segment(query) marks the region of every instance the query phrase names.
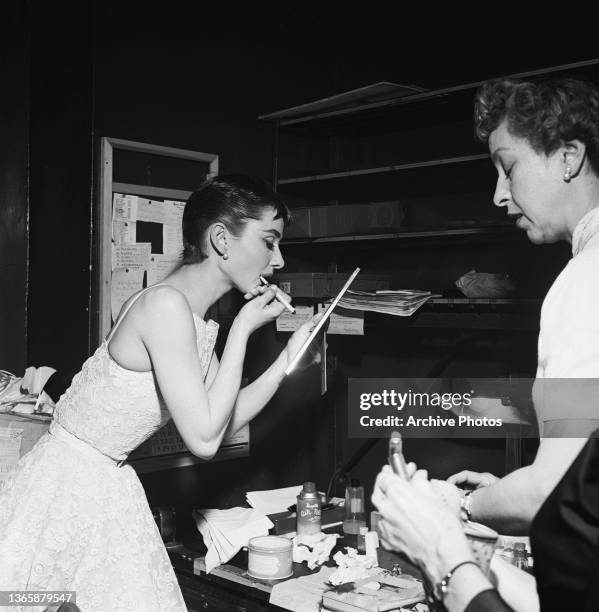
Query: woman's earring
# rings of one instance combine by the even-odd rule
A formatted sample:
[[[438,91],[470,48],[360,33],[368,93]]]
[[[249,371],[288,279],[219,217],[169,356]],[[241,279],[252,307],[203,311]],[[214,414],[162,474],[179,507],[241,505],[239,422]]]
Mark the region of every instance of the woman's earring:
[[[223,260],[228,260],[228,252],[226,251],[225,250],[222,256]]]
[[[571,180],[572,176],[572,169],[568,166],[567,166],[564,174],[563,179],[565,182],[569,182]]]

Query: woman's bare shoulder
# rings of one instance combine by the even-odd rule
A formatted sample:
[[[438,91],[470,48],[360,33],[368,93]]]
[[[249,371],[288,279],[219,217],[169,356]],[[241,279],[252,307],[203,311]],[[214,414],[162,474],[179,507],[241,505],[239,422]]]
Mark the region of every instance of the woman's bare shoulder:
[[[140,314],[145,317],[152,320],[164,322],[166,320],[179,320],[187,318],[192,319],[192,312],[186,297],[181,291],[174,287],[165,284],[147,289],[140,298]]]

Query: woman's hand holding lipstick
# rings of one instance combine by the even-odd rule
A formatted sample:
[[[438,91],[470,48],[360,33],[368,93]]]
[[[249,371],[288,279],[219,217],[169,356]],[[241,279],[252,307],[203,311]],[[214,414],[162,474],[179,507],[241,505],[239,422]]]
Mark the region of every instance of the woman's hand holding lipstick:
[[[260,281],[264,287],[270,286],[274,290],[275,294],[275,299],[285,307],[290,313],[295,314],[295,308],[291,304],[287,296],[275,285],[270,285],[268,281],[262,276],[260,276]]]

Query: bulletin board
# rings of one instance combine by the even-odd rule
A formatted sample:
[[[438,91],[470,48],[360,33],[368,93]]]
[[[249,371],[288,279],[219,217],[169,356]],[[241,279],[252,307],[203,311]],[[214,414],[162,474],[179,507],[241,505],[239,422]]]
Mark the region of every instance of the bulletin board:
[[[101,140],[101,163],[99,187],[100,214],[98,221],[99,233],[98,344],[106,337],[123,304],[130,296],[143,288],[158,283],[180,264],[183,247],[181,223],[185,202],[191,193],[204,179],[218,174],[218,155],[105,137]],[[130,455],[129,460],[139,473],[189,465],[203,461],[189,452],[171,421]],[[225,438],[214,460],[218,460],[249,455],[249,427],[245,427],[233,437]]]

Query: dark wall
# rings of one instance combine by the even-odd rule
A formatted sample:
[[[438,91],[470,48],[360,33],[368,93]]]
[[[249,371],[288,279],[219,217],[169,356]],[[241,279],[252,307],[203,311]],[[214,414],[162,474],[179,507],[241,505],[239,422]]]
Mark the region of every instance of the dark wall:
[[[139,14],[126,14],[105,2],[96,7],[95,92],[95,137],[107,136],[219,154],[220,173],[240,171],[270,179],[272,166],[272,126],[257,120],[257,115],[319,97],[330,86],[332,65],[314,49],[283,48],[274,52],[269,46],[261,46],[260,32],[245,31],[240,17],[224,29],[224,16],[214,9],[191,23],[176,12],[168,15],[154,13],[151,7]],[[285,383],[264,412],[251,425],[251,452],[248,458],[146,474],[141,477],[151,505],[171,504],[188,517],[190,507],[216,507],[242,504],[247,490],[287,486],[315,477],[323,487],[332,469],[332,429],[324,422],[330,415],[321,411],[319,368],[311,368]],[[250,379],[262,373],[282,348],[284,339],[277,336],[273,325],[253,335],[245,368]]]
[[[0,150],[0,367],[21,376],[26,364],[27,227],[28,201],[28,123],[29,101],[29,50],[28,9],[22,0],[12,0],[3,4],[0,34],[0,73],[2,77],[3,93],[0,97],[0,132],[2,139]]]
[[[578,36],[575,44],[562,44],[542,22],[552,10],[548,2],[526,27],[520,4],[509,7],[509,46],[505,46],[507,22],[475,13],[481,25],[468,33],[454,5],[421,12],[402,6],[402,15],[387,14],[372,3],[351,2],[318,4],[269,2],[196,4],[174,0],[160,6],[145,2],[106,0],[70,5],[68,12],[56,4],[35,3],[31,19],[30,250],[27,360],[25,342],[27,167],[27,33],[20,9],[16,10],[7,82],[14,83],[13,98],[2,96],[0,127],[8,144],[1,147],[0,207],[0,367],[47,364],[59,369],[48,389],[56,400],[94,346],[90,338],[90,293],[94,278],[92,244],[96,159],[99,137],[108,136],[220,154],[221,172],[240,171],[270,178],[272,162],[270,125],[257,121],[258,115],[382,80],[431,88],[592,57],[591,37]],[[250,458],[143,476],[150,503],[180,507],[241,503],[245,489],[291,485],[310,477],[325,488],[335,462],[345,460],[358,443],[348,442],[334,415],[334,402],[320,400],[318,369],[311,369],[285,384],[265,412],[252,424],[252,449]],[[416,339],[383,363],[368,349],[359,363],[342,363],[342,371],[374,372],[384,367],[394,374],[409,365],[425,372],[434,361],[434,355],[419,354]],[[247,375],[256,376],[281,348],[281,340],[270,327],[254,339]],[[583,8],[570,12],[555,4],[563,27],[576,21],[579,34]],[[428,461],[441,476],[443,449]],[[371,477],[379,460],[374,452],[364,471]],[[415,458],[428,460],[421,448],[414,448]],[[501,460],[503,450],[496,449],[495,464]],[[534,352],[534,339],[527,339],[530,352]],[[542,42],[529,33],[543,32]]]
[[[31,25],[32,37],[30,144],[30,243],[28,330],[28,361],[30,365],[49,365],[57,369],[48,386],[49,393],[56,400],[89,354],[90,246],[92,212],[93,148],[93,13],[90,3],[79,3],[68,7],[40,2],[33,4]],[[67,35],[59,35],[67,23],[71,25]]]

